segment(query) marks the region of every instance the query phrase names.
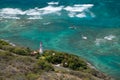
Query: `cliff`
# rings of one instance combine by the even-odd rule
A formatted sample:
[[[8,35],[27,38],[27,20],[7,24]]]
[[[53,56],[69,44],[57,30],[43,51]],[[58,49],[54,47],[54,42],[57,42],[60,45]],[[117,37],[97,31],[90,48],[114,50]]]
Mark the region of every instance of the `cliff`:
[[[61,52],[59,52],[51,50],[45,50],[43,54],[39,54],[33,55],[30,54],[34,51],[28,48],[26,48],[15,46],[13,46],[7,42],[0,40],[0,80],[112,80],[112,78],[107,76],[104,74],[90,67],[85,60],[75,55]]]

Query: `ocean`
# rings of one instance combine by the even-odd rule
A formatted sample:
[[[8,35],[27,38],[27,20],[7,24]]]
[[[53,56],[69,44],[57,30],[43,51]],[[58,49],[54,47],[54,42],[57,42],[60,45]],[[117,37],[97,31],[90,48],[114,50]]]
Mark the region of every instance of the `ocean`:
[[[100,71],[106,74],[111,76],[117,80],[120,80],[120,7],[120,0],[0,0],[0,39],[3,39],[8,40],[13,43],[18,45],[21,46],[29,47],[33,49],[39,49],[39,43],[42,42],[43,44],[43,48],[46,49],[51,49],[59,51],[66,52],[77,55],[82,57],[88,61],[93,65]]]

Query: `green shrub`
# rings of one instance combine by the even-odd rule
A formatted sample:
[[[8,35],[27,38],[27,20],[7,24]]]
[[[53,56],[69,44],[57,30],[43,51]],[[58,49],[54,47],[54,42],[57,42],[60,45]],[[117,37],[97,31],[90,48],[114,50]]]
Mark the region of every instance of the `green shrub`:
[[[63,67],[67,67],[74,70],[82,70],[87,68],[87,64],[83,61],[82,62],[79,58],[75,58],[74,57],[66,59],[62,62],[63,66]]]
[[[52,64],[49,63],[45,60],[39,59],[37,62],[36,66],[35,64],[35,70],[34,68],[35,72],[38,72],[42,70],[49,71],[54,71],[54,66],[53,68]]]
[[[4,50],[8,51],[13,52],[13,51],[15,47],[8,45],[2,45],[1,49]]]
[[[63,67],[65,67],[75,70],[83,70],[87,69],[87,65],[86,62],[77,56],[76,55],[64,53],[52,51],[46,50],[48,51],[43,52],[45,53],[41,55],[44,56],[47,61],[53,64],[62,64]]]
[[[46,60],[51,63],[56,64],[61,64],[65,57],[65,54],[63,53],[52,51],[44,51],[46,52],[42,55],[45,56]]]
[[[10,45],[9,43],[2,40],[0,40],[0,49],[14,53],[21,55],[30,55],[30,54],[32,50],[30,48],[18,47]]]
[[[30,50],[28,49],[23,48],[15,47],[13,51],[13,53],[15,53],[21,55],[29,55],[30,54]]]
[[[10,45],[8,42],[1,40],[0,39],[0,44],[3,45]]]
[[[46,57],[46,60],[54,64],[59,64],[63,61],[64,57],[63,55],[53,55],[55,56],[50,56]]]

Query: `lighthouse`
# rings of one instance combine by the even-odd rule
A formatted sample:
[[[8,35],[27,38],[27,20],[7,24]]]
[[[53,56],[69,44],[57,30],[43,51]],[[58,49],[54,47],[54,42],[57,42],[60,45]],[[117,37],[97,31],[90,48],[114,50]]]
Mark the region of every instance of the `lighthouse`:
[[[43,52],[42,42],[40,42],[39,54],[42,54]]]

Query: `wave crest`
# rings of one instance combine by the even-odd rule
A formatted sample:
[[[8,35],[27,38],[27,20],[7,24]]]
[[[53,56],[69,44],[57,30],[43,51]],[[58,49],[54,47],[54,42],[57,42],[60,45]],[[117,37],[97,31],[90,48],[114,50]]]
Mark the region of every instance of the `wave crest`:
[[[68,16],[71,17],[78,17],[80,18],[87,17],[88,12],[90,16],[91,15],[92,18],[94,14],[92,12],[91,13],[89,9],[93,7],[95,5],[91,4],[87,4],[79,5],[81,4],[76,4],[72,6],[66,6],[68,7],[62,6],[56,6],[52,5],[52,4],[56,4],[56,5],[60,3],[56,2],[50,2],[47,4],[50,4],[50,5],[47,6],[42,8],[37,8],[37,7],[33,9],[29,9],[24,11],[20,9],[16,8],[6,8],[0,9],[0,18],[8,18],[15,19],[19,19],[23,16],[27,16],[27,19],[42,19],[42,16],[50,14],[54,14],[53,13],[59,16],[61,15],[59,14],[65,14],[61,12],[64,11],[66,11]]]

